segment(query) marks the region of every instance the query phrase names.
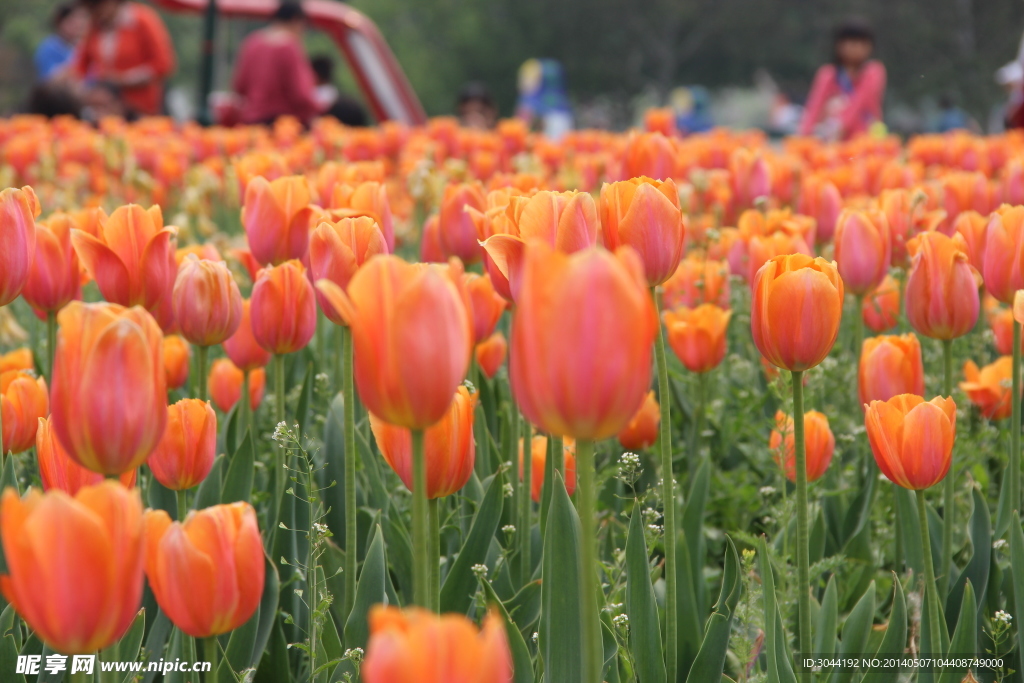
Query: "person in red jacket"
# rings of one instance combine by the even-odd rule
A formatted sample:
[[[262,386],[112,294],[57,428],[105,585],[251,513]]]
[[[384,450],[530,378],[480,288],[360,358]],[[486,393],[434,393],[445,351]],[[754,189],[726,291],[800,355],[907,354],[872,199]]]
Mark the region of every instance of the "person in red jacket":
[[[834,35],[834,62],[821,67],[816,74],[800,125],[800,134],[817,136],[827,140],[845,140],[867,131],[871,125],[882,119],[882,102],[886,85],[886,71],[880,61],[870,59],[874,48],[874,34],[869,26],[859,21],[850,21],[838,27]]]
[[[166,28],[156,11],[147,6],[125,0],[81,0],[90,14],[90,27],[74,58],[73,73],[89,82],[101,82],[118,87],[126,107],[141,115],[157,115],[163,112],[164,81],[175,69],[175,54]]]
[[[241,46],[233,81],[233,90],[241,97],[240,118],[245,123],[271,123],[280,116],[291,115],[307,125],[321,111],[316,95],[315,76],[302,44],[302,33],[305,27],[306,18],[299,2],[284,0],[274,14],[270,25],[248,36]]]

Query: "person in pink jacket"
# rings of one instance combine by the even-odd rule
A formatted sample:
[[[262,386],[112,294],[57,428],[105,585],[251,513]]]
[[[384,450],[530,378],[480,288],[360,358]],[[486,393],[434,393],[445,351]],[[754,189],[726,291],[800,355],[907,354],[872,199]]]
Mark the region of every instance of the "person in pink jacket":
[[[867,131],[872,124],[882,119],[882,104],[886,83],[886,71],[880,61],[870,59],[874,48],[874,34],[869,26],[858,21],[849,21],[836,28],[834,42],[834,62],[821,66],[816,75],[807,102],[800,127],[800,135],[813,135],[828,140],[845,140]]]

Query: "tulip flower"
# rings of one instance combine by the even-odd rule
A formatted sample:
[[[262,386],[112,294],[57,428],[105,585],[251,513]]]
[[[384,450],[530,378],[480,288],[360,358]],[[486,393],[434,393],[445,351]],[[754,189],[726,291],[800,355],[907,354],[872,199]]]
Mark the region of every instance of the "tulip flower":
[[[482,630],[478,630],[469,619],[460,614],[437,615],[425,610],[412,608],[403,610],[393,607],[375,606],[369,614],[370,635],[361,673],[364,683],[512,683],[512,662],[503,620],[493,611],[485,618]]]
[[[164,487],[176,491],[192,488],[204,480],[211,470],[216,456],[217,442],[217,419],[212,407],[206,402],[198,399],[186,398],[168,407],[167,427],[160,442],[147,461],[154,476]]]
[[[392,213],[386,185],[378,180],[368,179],[355,185],[347,184],[339,184],[334,187],[331,196],[331,214],[338,219],[349,217],[369,217],[378,225],[387,247],[387,253],[394,252],[395,242]]]
[[[162,437],[167,418],[166,375],[162,354],[162,334],[154,319],[140,307],[127,308],[114,304],[86,304],[73,301],[58,314],[59,330],[51,392],[52,427],[71,458],[92,471],[116,475],[135,468],[144,462]]]
[[[895,326],[899,320],[900,310],[900,294],[899,285],[894,277],[887,275],[879,286],[864,298],[861,305],[861,311],[862,319],[869,329],[877,333],[885,332]]]
[[[859,395],[862,405],[866,405],[872,401],[886,401],[896,395],[905,394],[924,395],[924,374],[920,344],[913,332],[902,335],[881,336],[865,339],[863,343],[858,373],[859,383]]]
[[[270,362],[271,354],[257,343],[253,329],[251,315],[251,299],[245,299],[242,303],[242,312],[239,325],[235,333],[223,343],[225,352],[235,366],[245,371],[249,371],[264,367]]]
[[[930,402],[917,395],[902,394],[885,401],[871,401],[866,410],[865,422],[869,440],[876,462],[884,475],[895,484],[911,490],[922,490],[933,486],[945,477],[950,468],[956,429],[956,403],[950,398],[935,397]]]
[[[660,420],[661,416],[659,403],[655,397],[654,391],[649,391],[640,408],[624,429],[619,432],[617,436],[619,442],[622,447],[629,450],[642,450],[648,448],[654,444],[658,437]]]
[[[507,340],[500,330],[475,346],[475,356],[477,364],[483,372],[489,379],[493,379],[500,367],[504,364],[507,353]]]
[[[506,301],[496,291],[488,275],[466,274],[466,288],[470,298],[474,344],[481,344],[493,333],[496,326],[507,306]]]
[[[984,249],[984,284],[989,293],[1002,303],[1012,304],[1015,292],[1020,289],[1024,289],[1024,206],[1010,207],[1005,205],[992,214],[988,223]],[[968,248],[961,243],[962,248],[965,252]]]
[[[38,426],[35,437],[35,444],[41,482],[44,490],[58,489],[74,497],[82,488],[99,484],[104,481],[104,475],[89,470],[78,464],[67,455],[53,431],[50,418],[38,418]],[[119,477],[122,484],[128,488],[135,487],[138,471],[133,469],[123,473]]]
[[[683,259],[672,276],[662,284],[662,307],[667,310],[682,307],[694,308],[704,303],[712,303],[724,309],[729,308],[730,302],[729,265],[725,262],[692,255]]]
[[[11,370],[34,370],[34,360],[32,350],[27,347],[23,347],[4,354],[0,355],[0,374]]]
[[[347,288],[349,282],[359,268],[374,256],[389,253],[384,236],[373,218],[362,216],[354,218],[344,218],[335,223],[321,222],[310,236],[310,271],[313,282],[322,279],[330,280],[343,289]],[[324,298],[323,293],[317,292],[316,297],[321,309],[333,323],[340,325],[344,324]]]
[[[273,354],[281,355],[298,351],[307,345],[315,332],[316,320],[316,306],[313,288],[304,274],[304,268],[299,261],[288,261],[279,265],[267,268],[262,271],[253,286],[250,309],[253,336],[260,347]]]
[[[0,404],[2,411],[2,450],[4,454],[24,452],[34,445],[38,420],[49,413],[49,404],[46,381],[42,378],[37,378],[25,370],[11,370],[0,374]]]
[[[827,471],[834,453],[835,439],[826,416],[817,411],[808,411],[804,417],[804,439],[806,456],[807,482],[817,481]],[[776,427],[770,432],[769,447],[775,455],[776,462],[784,469],[785,475],[792,483],[796,480],[794,419],[780,411],[775,414]]]
[[[39,201],[31,187],[25,187],[21,189],[9,188],[0,191],[0,306],[5,306],[17,298],[22,291],[30,275],[31,266],[36,249],[36,230],[35,219],[41,212]]]
[[[676,152],[670,140],[660,133],[631,134],[626,144],[623,162],[623,175],[630,178],[642,176],[662,180],[670,179],[676,176]]]
[[[222,358],[214,361],[211,367],[208,379],[208,383],[211,399],[218,409],[225,413],[229,412],[240,399],[245,376],[243,372],[228,359]],[[266,380],[266,373],[264,368],[257,368],[249,371],[249,387],[250,411],[256,411],[261,403],[264,395]]]
[[[842,198],[834,183],[820,175],[810,175],[803,180],[799,201],[797,209],[800,214],[814,217],[816,221],[816,238],[818,242],[825,243],[831,241],[836,228],[836,223],[842,208]]]
[[[976,272],[970,265],[961,239],[951,239],[940,233],[930,232],[915,237],[907,246],[913,260],[906,286],[906,313],[911,326],[920,333],[931,338],[950,340],[968,333],[973,328],[978,316],[980,304]]]
[[[668,343],[679,359],[691,372],[702,373],[710,371],[719,365],[725,356],[726,348],[726,332],[732,312],[720,308],[714,304],[702,304],[694,309],[680,308],[674,311],[666,311],[662,317],[668,333]]]
[[[424,263],[442,263],[446,261],[440,244],[439,219],[436,213],[427,218],[423,226],[420,251],[420,261]]]
[[[165,371],[166,383],[168,390],[179,389],[184,386],[187,380],[190,368],[191,351],[187,342],[181,337],[177,335],[168,335],[163,338],[162,345],[162,352]]]
[[[54,313],[71,301],[81,297],[81,275],[78,257],[71,243],[71,230],[76,225],[70,215],[57,213],[35,227],[36,242],[31,268],[22,294],[27,303],[39,312]]]
[[[33,488],[21,499],[13,488],[6,489],[0,502],[0,531],[8,573],[0,577],[0,589],[35,634],[54,651],[69,655],[92,654],[117,642],[127,631],[141,607],[144,563],[142,505],[139,493],[116,482],[107,481],[80,489],[73,498],[59,489],[41,493]]]
[[[733,192],[740,207],[752,207],[757,199],[770,197],[772,184],[771,168],[765,158],[759,153],[755,153],[746,148],[738,148],[733,151],[729,161],[729,169],[732,179]]]
[[[986,241],[989,219],[974,211],[964,211],[954,221],[954,230],[961,235],[964,241],[965,250],[971,265],[980,272],[984,270]]]
[[[1012,392],[1011,388],[1012,372],[1012,356],[1006,355],[1000,357],[994,362],[980,369],[973,361],[969,360],[965,363],[963,370],[966,381],[959,383],[960,387],[980,410],[982,416],[990,420],[1001,420],[1010,416],[1012,405]]]
[[[260,175],[250,179],[245,191],[244,204],[241,213],[241,220],[247,235],[250,251],[261,265],[276,265],[292,259],[302,259],[307,253],[310,218],[312,214],[311,195],[307,180],[302,176],[288,176],[269,181]]]
[[[684,229],[677,188],[672,179],[661,182],[641,177],[604,185],[601,190],[600,203],[602,230],[605,246],[612,251],[623,245],[631,246],[636,250],[644,265],[646,280],[651,287],[665,282],[675,271],[683,254]]]
[[[240,325],[242,314],[242,301],[239,289],[225,263],[220,261],[201,260],[190,254],[182,264],[173,289],[172,302],[175,318],[181,335],[191,343],[201,347],[208,347],[223,343],[234,334]]]
[[[438,216],[438,234],[441,251],[445,258],[456,257],[468,265],[481,259],[481,249],[478,241],[476,228],[472,216],[467,211],[467,207],[483,212],[486,201],[482,187],[476,183],[452,184],[445,186]]]
[[[536,503],[540,504],[545,476],[546,460],[548,452],[548,437],[543,435],[536,435],[531,440],[531,499]],[[576,470],[575,445],[573,439],[563,439],[564,484],[568,495],[572,496],[576,489]],[[524,477],[524,442],[520,439],[518,449],[518,469],[520,482]]]
[[[777,256],[799,254],[811,257],[812,253],[810,248],[802,236],[782,231],[778,231],[765,235],[752,235],[746,245],[747,253],[747,268],[739,272],[749,284],[753,282],[759,269],[766,263]]]
[[[891,239],[887,222],[884,214],[852,210],[844,210],[837,220],[835,232],[835,258],[840,276],[847,290],[858,297],[862,297],[877,287],[887,275],[891,259]]]
[[[196,638],[206,638],[230,632],[248,621],[259,606],[265,579],[264,551],[255,511],[247,502],[237,502],[209,507],[189,514],[184,522],[173,522],[164,510],[148,510],[145,515],[145,572],[160,609],[183,633]]]

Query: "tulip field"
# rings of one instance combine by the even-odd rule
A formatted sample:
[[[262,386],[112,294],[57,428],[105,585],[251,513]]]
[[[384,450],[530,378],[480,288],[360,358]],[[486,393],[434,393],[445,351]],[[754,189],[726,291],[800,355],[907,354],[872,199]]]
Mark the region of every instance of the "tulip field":
[[[682,138],[656,109],[640,131],[575,131],[556,143],[511,120],[483,133],[440,117],[417,129],[393,123],[359,130],[321,119],[308,130],[286,119],[271,127],[207,128],[161,119],[105,120],[96,128],[71,120],[17,117],[0,121],[0,490],[0,682],[187,683],[899,683],[1024,682],[1024,531],[1021,520],[1021,324],[1024,319],[1024,134],[865,137],[839,143],[721,130]]]

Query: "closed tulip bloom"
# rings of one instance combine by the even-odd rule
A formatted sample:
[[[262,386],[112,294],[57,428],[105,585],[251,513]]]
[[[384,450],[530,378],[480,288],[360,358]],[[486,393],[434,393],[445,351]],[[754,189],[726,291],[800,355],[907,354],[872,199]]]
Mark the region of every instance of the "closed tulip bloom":
[[[676,175],[676,152],[670,140],[660,133],[635,133],[631,134],[626,144],[623,161],[623,175],[630,178],[643,176],[662,180],[672,178]]]
[[[231,360],[234,365],[243,370],[248,371],[264,367],[270,362],[271,353],[263,348],[257,343],[253,330],[251,314],[251,299],[245,299],[242,303],[242,313],[239,326],[233,335],[222,344],[226,354]]]
[[[53,215],[46,221],[36,225],[36,240],[32,266],[22,294],[26,302],[39,312],[55,312],[72,300],[80,298],[81,288],[81,275],[78,257],[71,243],[71,232],[75,224],[68,214],[59,213]]]
[[[130,204],[116,209],[109,217],[100,221],[97,236],[80,229],[71,230],[71,240],[80,260],[99,287],[100,292],[107,301],[129,307],[138,305],[155,314],[170,296],[175,280],[177,267],[173,240],[176,234],[176,228],[164,225],[160,207],[155,205],[147,210],[138,205]]]
[[[1004,205],[990,216],[985,240],[983,273],[985,287],[992,296],[1002,303],[1012,304],[1015,292],[1019,289],[1024,289],[1024,206],[1011,207]]]
[[[448,410],[441,420],[426,429],[424,437],[424,456],[426,465],[427,489],[426,497],[430,499],[448,496],[460,490],[466,483],[472,473],[475,461],[475,442],[473,436],[474,412],[479,394],[471,394],[464,386],[459,386]],[[408,429],[386,423],[371,412],[370,423],[376,442],[384,458],[411,492],[413,488],[412,438]]]
[[[104,481],[104,475],[86,469],[70,458],[54,434],[49,417],[39,418],[36,432],[35,443],[40,477],[44,491],[52,489],[58,489],[74,497],[82,487],[98,485]],[[133,469],[121,474],[119,478],[122,484],[129,489],[135,486],[138,471]]]
[[[495,289],[488,274],[466,274],[466,288],[470,297],[474,344],[481,344],[491,335],[507,306],[505,299],[500,296]]]
[[[0,373],[6,372],[10,370],[34,370],[34,357],[31,349],[27,347],[23,347],[4,354],[0,355]]]
[[[212,346],[222,343],[233,335],[240,325],[242,313],[242,300],[239,289],[227,265],[221,261],[201,260],[190,254],[182,264],[172,293],[172,303],[175,319],[182,336],[190,342],[199,346]]]
[[[308,250],[309,224],[312,213],[310,190],[305,176],[288,176],[269,181],[260,175],[250,180],[246,188],[241,218],[252,254],[261,265],[279,264],[292,259],[302,259]]]
[[[826,416],[818,411],[807,411],[804,416],[804,435],[807,477],[808,482],[816,481],[827,471],[834,453],[835,440]],[[784,468],[785,475],[790,482],[796,481],[794,419],[778,410],[775,417],[776,426],[771,433],[768,447],[773,451],[776,462]]]
[[[603,185],[600,196],[601,224],[605,246],[612,251],[625,244],[634,248],[644,264],[645,276],[650,287],[664,283],[675,271],[683,254],[684,229],[676,184],[670,179],[662,182],[641,177]]]
[[[699,256],[688,256],[681,261],[675,272],[662,286],[662,308],[667,309],[686,307],[693,308],[704,303],[711,303],[723,308],[729,308],[731,292],[729,281],[729,267],[727,262],[709,259]]]
[[[900,310],[900,294],[899,285],[894,277],[887,275],[879,286],[863,299],[861,310],[862,319],[869,329],[877,333],[885,332],[895,326],[899,320]]]
[[[753,282],[759,269],[766,263],[778,256],[793,255],[798,254],[812,257],[812,252],[809,246],[802,236],[780,231],[765,235],[753,235],[747,244],[747,269],[740,272],[748,282]]]
[[[1012,313],[1013,319],[1019,323],[1024,324],[1024,293],[1018,290],[1015,294],[1013,302]]]
[[[156,479],[166,488],[177,491],[192,488],[204,480],[212,468],[217,448],[217,420],[216,415],[209,403],[198,399],[187,398],[169,406],[167,426],[162,439],[147,461]]]
[[[116,476],[141,465],[162,438],[167,419],[166,374],[162,354],[162,334],[154,319],[140,307],[127,308],[114,304],[87,304],[73,301],[58,314],[59,327],[51,392],[51,406],[53,427],[64,448],[75,461],[93,471]]]
[[[253,286],[250,311],[253,335],[258,345],[272,354],[285,354],[297,351],[305,347],[314,336],[316,323],[316,300],[313,287],[304,273],[304,268],[299,261],[290,261],[264,269]]]
[[[353,218],[344,218],[335,223],[321,222],[310,236],[310,272],[313,283],[321,279],[330,280],[343,289],[347,288],[349,282],[359,268],[374,256],[389,253],[384,236],[377,224],[371,217],[362,216]],[[341,326],[343,322],[336,314],[333,307],[328,304],[321,293],[317,292],[316,297],[321,309],[332,322]]]
[[[871,337],[864,340],[860,359],[858,376],[860,400],[863,406],[875,400],[886,401],[894,396],[902,394],[924,395],[924,374],[920,344],[913,332],[902,335],[895,335]]]
[[[438,216],[438,234],[442,254],[447,258],[456,257],[468,264],[480,260],[482,253],[478,240],[477,230],[472,217],[465,209],[470,208],[479,211],[484,211],[486,201],[483,189],[478,183],[449,184],[445,187]]]
[[[640,407],[650,386],[652,345],[657,329],[657,318],[639,259],[631,248],[622,248],[614,254],[595,247],[569,256],[537,242],[527,250],[521,289],[512,323],[510,375],[513,394],[524,415],[541,430],[578,439],[599,440],[616,434],[628,424]]]
[[[218,505],[190,512],[184,522],[173,522],[164,510],[148,510],[145,515],[145,574],[162,612],[182,631],[195,638],[205,638],[230,632],[248,621],[258,608],[265,582],[264,550],[254,509],[245,502]]]
[[[420,249],[420,261],[424,263],[443,263],[445,259],[440,243],[439,222],[438,215],[434,214],[426,219],[423,226]]]
[[[802,371],[815,367],[828,355],[838,335],[844,296],[844,286],[835,265],[819,257],[813,259],[802,254],[778,256],[770,260],[757,272],[753,285],[753,299],[751,307],[751,326],[754,342],[761,354],[775,366],[792,371]]]
[[[835,231],[837,220],[842,208],[842,198],[834,183],[820,175],[810,175],[804,179],[799,199],[798,208],[798,213],[814,217],[816,221],[816,240],[822,244],[831,241]]]
[[[482,371],[489,379],[493,379],[500,367],[504,364],[507,354],[507,341],[504,335],[499,330],[483,341],[476,345],[475,350],[476,361]]]
[[[844,210],[838,218],[835,233],[835,257],[839,273],[845,286],[850,293],[859,296],[867,294],[879,285],[887,275],[891,259],[891,239],[886,219],[883,213],[852,210]]]
[[[725,356],[726,348],[726,332],[731,315],[731,311],[724,310],[713,304],[702,304],[694,309],[684,308],[664,312],[662,317],[668,333],[668,343],[682,363],[692,372],[702,373],[710,371],[719,365]]]
[[[9,188],[0,191],[0,307],[9,304],[19,296],[27,281],[36,248],[36,230],[35,219],[41,212],[40,204],[32,188],[27,186],[21,189]]]
[[[912,257],[912,264],[906,285],[905,304],[907,318],[914,329],[927,337],[948,340],[963,336],[973,329],[979,313],[980,303],[976,271],[970,266],[967,255],[962,249],[962,239],[955,240],[936,232],[928,232],[917,236],[907,245]]]
[[[34,446],[38,419],[46,416],[50,410],[46,382],[42,377],[37,378],[24,370],[12,370],[0,374],[0,404],[2,412],[2,446],[4,454],[11,453],[20,453]]]
[[[181,337],[177,335],[168,335],[163,338],[162,345],[162,352],[165,371],[167,390],[179,389],[184,386],[188,378],[190,367],[191,352],[188,343]]]
[[[244,378],[244,373],[227,358],[219,358],[212,363],[208,379],[208,385],[211,399],[216,407],[225,413],[229,412],[240,399]],[[249,372],[249,396],[251,411],[257,410],[263,399],[266,381],[266,373],[264,368],[257,368]]]
[[[865,421],[869,441],[877,464],[884,475],[892,482],[904,488],[915,490],[927,489],[941,481],[946,475],[950,467],[956,431],[956,403],[950,398],[936,397],[928,402],[918,395],[902,394],[885,401],[874,401],[867,406]]]
[[[545,476],[546,460],[548,452],[548,437],[543,435],[536,435],[531,440],[531,498],[536,503],[540,503]],[[564,484],[568,495],[572,496],[575,491],[577,482],[576,471],[575,444],[574,440],[568,437],[563,439]],[[518,450],[518,466],[519,480],[523,481],[524,471],[524,441],[520,438]]]
[[[618,441],[623,448],[630,450],[642,450],[650,447],[654,444],[658,437],[660,421],[660,408],[654,393],[650,390],[640,408],[626,427],[618,433]]]
[[[971,359],[964,364],[965,381],[958,385],[979,409],[983,417],[992,420],[1000,420],[1009,417],[1012,409],[1012,356],[1006,355],[980,369]]]
[[[139,493],[116,482],[107,481],[80,489],[73,498],[59,489],[42,493],[33,488],[21,499],[13,488],[6,489],[0,502],[0,530],[8,574],[0,576],[0,590],[38,637],[54,651],[69,655],[91,654],[114,643],[124,635],[141,607],[144,565],[142,505]]]
[[[379,227],[387,246],[387,253],[394,252],[395,244],[393,218],[386,185],[378,180],[366,180],[357,184],[339,184],[334,187],[331,197],[331,213],[338,218],[363,216],[371,218]]]
[[[954,228],[963,238],[970,264],[980,272],[984,270],[985,250],[989,219],[974,211],[963,211],[954,222]]]
[[[355,358],[355,380],[360,397],[368,410],[384,422],[409,429],[423,429],[440,420],[447,412],[458,387],[465,377],[472,350],[472,329],[468,295],[464,287],[461,267],[456,260],[451,266],[410,264],[395,256],[382,256],[367,263],[351,281],[347,293],[329,281],[318,281],[317,286],[352,329]]]

